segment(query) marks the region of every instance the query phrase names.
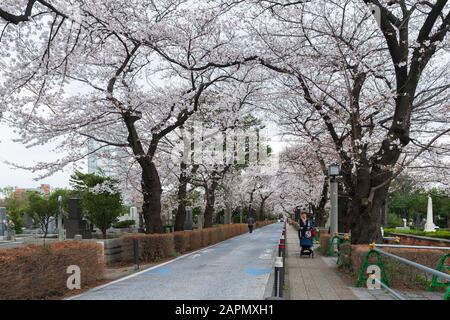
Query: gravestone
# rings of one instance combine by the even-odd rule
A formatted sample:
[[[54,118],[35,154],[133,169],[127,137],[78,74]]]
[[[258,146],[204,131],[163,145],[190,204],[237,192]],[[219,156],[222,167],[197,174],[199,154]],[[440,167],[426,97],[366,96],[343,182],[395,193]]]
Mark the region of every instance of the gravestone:
[[[24,225],[25,228],[28,229],[33,229],[33,220],[31,216],[27,213],[25,213],[23,217]]]
[[[139,229],[140,225],[140,219],[139,214],[137,208],[138,207],[130,207],[130,217],[132,221],[133,219],[135,223],[133,227]]]
[[[73,239],[77,235],[81,235],[83,239],[91,239],[92,237],[91,229],[88,222],[82,219],[81,215],[80,204],[80,199],[70,198],[68,204],[68,208],[69,214],[67,220],[63,222],[66,230],[66,239]]]
[[[197,229],[201,230],[202,228],[203,230],[204,218],[203,214],[201,214],[199,215],[198,216]]]
[[[56,220],[54,217],[50,217],[49,220],[47,231],[48,234],[53,234],[57,233]]]
[[[145,228],[144,226],[145,222],[144,221],[144,217],[142,212],[139,212],[139,225],[138,232],[142,233],[145,232]]]
[[[6,221],[6,208],[2,207],[0,207],[0,237],[4,237],[7,230],[6,224],[3,222]]]
[[[193,222],[192,209],[188,208],[186,209],[185,222],[184,229],[187,230],[192,230],[193,228]]]

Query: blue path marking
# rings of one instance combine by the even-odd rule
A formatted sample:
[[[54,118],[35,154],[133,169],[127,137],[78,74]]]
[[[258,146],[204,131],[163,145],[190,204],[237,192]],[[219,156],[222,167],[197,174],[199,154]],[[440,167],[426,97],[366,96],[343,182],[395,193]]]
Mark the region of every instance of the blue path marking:
[[[257,276],[266,274],[270,274],[271,273],[271,269],[266,269],[250,268],[246,268],[245,270],[245,274],[246,273],[253,276]]]
[[[161,276],[171,273],[172,269],[170,266],[162,266],[164,267],[157,268],[149,271],[144,274],[150,274],[163,275]]]

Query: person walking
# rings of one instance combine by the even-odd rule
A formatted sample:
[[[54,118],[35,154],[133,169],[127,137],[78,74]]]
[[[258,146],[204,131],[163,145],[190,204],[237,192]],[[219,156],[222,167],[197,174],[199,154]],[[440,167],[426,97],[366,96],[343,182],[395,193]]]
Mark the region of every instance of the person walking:
[[[254,227],[255,221],[253,217],[254,216],[250,216],[248,219],[247,223],[248,223],[249,234],[250,233],[252,233]]]

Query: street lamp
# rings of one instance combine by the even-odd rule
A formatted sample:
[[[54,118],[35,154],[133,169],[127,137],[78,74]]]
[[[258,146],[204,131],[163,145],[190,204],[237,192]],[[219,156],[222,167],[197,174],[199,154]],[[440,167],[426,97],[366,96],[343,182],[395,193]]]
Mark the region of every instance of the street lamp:
[[[331,163],[328,168],[328,172],[330,179],[330,198],[331,202],[330,225],[330,234],[335,235],[338,231],[338,183],[336,178],[340,173],[340,166],[336,163]]]
[[[328,173],[330,177],[334,177],[339,176],[340,172],[340,168],[339,164],[335,163],[333,163],[329,165],[328,169]]]

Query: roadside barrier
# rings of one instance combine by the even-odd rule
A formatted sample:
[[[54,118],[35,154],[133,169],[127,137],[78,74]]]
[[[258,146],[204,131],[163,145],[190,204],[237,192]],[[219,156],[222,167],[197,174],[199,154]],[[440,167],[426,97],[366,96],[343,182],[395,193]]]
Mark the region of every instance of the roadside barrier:
[[[280,298],[284,297],[283,296],[284,280],[284,275],[285,271],[284,267],[283,258],[281,257],[276,257],[275,262],[275,266],[274,287],[274,296]]]
[[[385,256],[420,270],[428,274],[432,275],[432,279],[429,290],[431,291],[437,287],[446,287],[447,289],[444,295],[444,300],[450,300],[450,274],[448,273],[450,266],[445,263],[450,256],[450,254],[444,254],[441,258],[437,270],[385,251],[378,249],[385,247],[400,248],[429,249],[450,250],[450,247],[415,246],[405,245],[399,245],[377,244],[374,243],[369,245],[370,250],[366,255],[363,263],[360,269],[356,287],[360,287],[369,280],[366,273],[369,267],[370,266],[374,265],[378,266],[381,272],[381,279],[374,278],[371,272],[368,277],[377,282],[397,299],[404,300],[404,299],[401,295],[391,288],[389,288],[385,271],[381,256]],[[372,263],[369,261],[372,256],[376,256],[376,262]]]

